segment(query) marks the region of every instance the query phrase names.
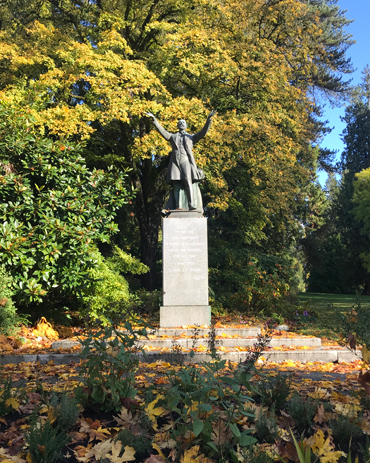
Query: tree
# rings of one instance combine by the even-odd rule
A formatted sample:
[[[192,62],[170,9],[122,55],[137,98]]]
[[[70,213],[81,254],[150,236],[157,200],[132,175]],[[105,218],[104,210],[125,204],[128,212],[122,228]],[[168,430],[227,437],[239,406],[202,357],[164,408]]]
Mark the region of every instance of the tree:
[[[55,303],[76,293],[86,283],[89,271],[97,264],[93,253],[96,241],[106,241],[118,230],[114,220],[117,210],[132,197],[126,187],[126,174],[109,171],[88,170],[81,155],[81,145],[65,140],[53,140],[44,136],[43,127],[37,126],[29,110],[15,111],[3,102],[0,106],[0,266],[6,269],[12,276],[16,292],[14,297],[18,304],[23,306],[46,299]]]
[[[353,211],[355,218],[359,223],[361,228],[361,232],[366,238],[364,250],[360,255],[364,266],[369,275],[370,272],[370,223],[369,219],[370,205],[370,168],[368,168],[356,174],[356,180],[354,183],[354,189],[353,202],[355,205]]]
[[[338,168],[342,171],[342,176],[338,184],[333,174],[328,180],[327,195],[328,199],[324,214],[324,224],[318,232],[305,241],[307,258],[310,268],[309,289],[314,291],[351,293],[361,288],[367,292],[369,291],[369,276],[363,265],[362,256],[368,252],[369,242],[367,234],[362,233],[361,221],[363,217],[362,213],[365,202],[360,204],[360,191],[366,190],[366,169],[370,167],[370,111],[369,107],[370,89],[370,70],[367,66],[363,73],[363,83],[353,90],[351,104],[347,107],[343,120],[347,123],[342,135],[345,146]],[[361,176],[361,183],[356,179],[357,175]],[[354,200],[357,204],[353,212]],[[355,216],[360,220],[356,221]]]
[[[319,134],[313,119],[316,108],[310,95],[311,89],[321,88],[332,94],[342,94],[347,86],[336,75],[350,70],[343,60],[343,50],[351,42],[342,30],[348,22],[334,2],[303,2],[296,0],[246,0],[242,2],[213,0],[166,0],[102,1],[50,0],[40,3],[36,1],[10,0],[0,11],[1,36],[0,53],[0,75],[1,97],[15,104],[27,106],[40,124],[45,124],[48,135],[86,141],[85,155],[90,166],[103,167],[114,165],[116,169],[130,168],[130,180],[137,191],[133,211],[140,233],[141,260],[152,269],[144,278],[146,287],[152,288],[156,285],[155,270],[160,213],[169,190],[164,181],[168,147],[151,128],[148,118],[143,117],[143,110],[153,112],[169,130],[174,130],[177,117],[186,118],[191,132],[202,126],[209,107],[217,108],[219,115],[208,137],[195,154],[198,166],[205,170],[207,178],[204,188],[207,214],[226,209],[233,200],[233,184],[244,180],[250,189],[247,196],[256,207],[250,238],[266,235],[277,226],[288,231],[296,226],[296,220],[316,163],[317,152],[308,148]],[[42,111],[37,110],[40,100],[45,105]]]

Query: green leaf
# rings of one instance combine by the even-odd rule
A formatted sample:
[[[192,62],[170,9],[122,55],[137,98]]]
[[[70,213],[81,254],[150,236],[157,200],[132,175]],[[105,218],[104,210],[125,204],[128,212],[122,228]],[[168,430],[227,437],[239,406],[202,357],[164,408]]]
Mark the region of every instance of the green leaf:
[[[196,420],[193,421],[193,431],[196,437],[201,433],[204,427],[204,422],[196,419]]]
[[[241,435],[240,431],[236,424],[234,423],[230,423],[228,424],[230,429],[234,435],[234,436],[239,438]]]
[[[240,437],[239,444],[244,447],[254,445],[257,441],[257,439],[243,432]]]

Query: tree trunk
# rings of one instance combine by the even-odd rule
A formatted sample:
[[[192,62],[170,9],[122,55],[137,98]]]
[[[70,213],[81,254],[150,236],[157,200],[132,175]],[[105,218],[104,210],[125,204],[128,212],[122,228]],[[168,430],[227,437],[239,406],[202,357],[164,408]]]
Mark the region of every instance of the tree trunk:
[[[161,284],[156,266],[157,259],[158,239],[159,231],[161,224],[161,211],[164,205],[167,189],[164,179],[166,163],[165,161],[159,166],[154,166],[151,159],[147,159],[141,162],[140,170],[140,176],[136,178],[135,186],[137,190],[136,199],[136,206],[137,218],[139,225],[141,242],[140,246],[141,256],[141,261],[150,267],[150,271],[142,276],[142,284],[148,290],[153,290],[159,288]]]

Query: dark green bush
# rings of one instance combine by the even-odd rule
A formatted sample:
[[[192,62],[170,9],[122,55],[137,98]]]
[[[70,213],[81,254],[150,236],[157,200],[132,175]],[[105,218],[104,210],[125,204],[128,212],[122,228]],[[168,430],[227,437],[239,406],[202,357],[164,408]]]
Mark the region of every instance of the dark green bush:
[[[17,327],[22,323],[26,322],[26,316],[20,317],[17,314],[16,309],[12,300],[13,291],[12,284],[12,279],[10,275],[4,270],[6,269],[0,267],[0,333],[6,335],[13,334]]]
[[[117,229],[114,219],[118,208],[129,201],[130,195],[126,187],[126,173],[88,169],[82,156],[83,144],[64,139],[58,140],[47,138],[43,127],[38,127],[29,114],[20,110],[16,112],[2,101],[0,109],[0,265],[10,273],[13,279],[17,306],[48,300],[66,299],[84,285],[88,272],[95,267],[94,242],[106,242]]]

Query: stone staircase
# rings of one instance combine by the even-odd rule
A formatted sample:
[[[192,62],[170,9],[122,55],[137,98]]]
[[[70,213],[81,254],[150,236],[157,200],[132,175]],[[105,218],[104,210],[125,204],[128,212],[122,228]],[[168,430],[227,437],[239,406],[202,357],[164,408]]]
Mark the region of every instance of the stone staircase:
[[[151,331],[148,336],[149,339],[143,338],[139,340],[138,347],[142,347],[144,354],[139,352],[140,359],[145,362],[153,362],[158,360],[175,361],[182,351],[186,361],[197,363],[211,359],[209,352],[209,329],[201,328],[194,329],[178,327],[180,328],[161,328]],[[282,336],[276,336],[272,338],[267,349],[263,353],[263,360],[279,363],[290,360],[304,363],[311,362],[346,362],[358,360],[362,351],[355,353],[339,346],[321,346],[321,338],[300,336],[292,337],[282,331]],[[257,337],[261,332],[260,328],[224,328],[215,328],[215,346],[221,358],[236,362],[243,362],[247,357],[250,349],[257,341]],[[78,341],[62,340],[53,343],[52,349],[66,349],[78,345]],[[193,356],[188,355],[193,348],[195,351]],[[53,357],[63,354],[54,353]]]

